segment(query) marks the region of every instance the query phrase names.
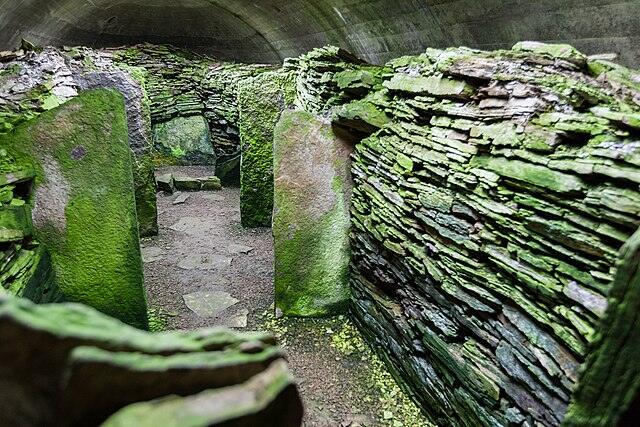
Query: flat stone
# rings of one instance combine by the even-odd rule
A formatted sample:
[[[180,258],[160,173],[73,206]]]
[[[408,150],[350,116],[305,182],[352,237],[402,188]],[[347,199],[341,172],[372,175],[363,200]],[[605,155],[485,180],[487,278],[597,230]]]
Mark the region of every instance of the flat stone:
[[[240,301],[227,292],[209,291],[202,291],[184,295],[183,294],[183,299],[188,308],[200,317],[207,318],[215,317],[223,311],[233,306]]]
[[[201,182],[196,178],[180,176],[174,176],[174,182],[175,188],[181,191],[199,191],[201,188]]]
[[[184,217],[170,227],[172,230],[185,233],[193,236],[204,235],[210,232],[214,227],[215,229],[215,224],[211,220],[195,217]]]
[[[231,254],[247,254],[254,250],[254,248],[245,245],[237,244],[230,244],[228,248],[228,252]]]
[[[152,246],[150,247],[142,247],[141,249],[142,255],[142,259],[144,263],[150,263],[159,261],[163,259],[164,252],[163,248]]]
[[[248,319],[249,309],[242,309],[227,319],[224,323],[225,326],[233,328],[246,328],[248,323]]]
[[[222,190],[222,185],[219,177],[213,176],[209,176],[211,177],[198,178],[198,180],[201,184],[201,190],[204,191],[213,191]]]
[[[190,197],[190,195],[185,193],[178,193],[172,203],[174,205],[184,204]]]
[[[187,270],[212,270],[230,267],[233,259],[231,258],[218,255],[202,254],[189,254],[177,264],[179,268]]]
[[[172,194],[175,190],[173,175],[169,173],[170,174],[163,174],[156,177],[157,190]]]

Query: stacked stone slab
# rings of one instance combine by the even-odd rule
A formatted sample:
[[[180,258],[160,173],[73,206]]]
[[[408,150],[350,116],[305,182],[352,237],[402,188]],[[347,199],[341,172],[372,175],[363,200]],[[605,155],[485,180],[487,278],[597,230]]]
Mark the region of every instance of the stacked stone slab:
[[[154,124],[168,121],[176,117],[185,117],[193,115],[203,115],[203,104],[200,93],[201,84],[209,66],[214,61],[210,58],[166,46],[160,46],[148,44],[143,44],[124,49],[105,50],[115,63],[145,69],[145,85],[150,101],[151,120]]]
[[[37,306],[23,299],[0,295],[0,384],[4,394],[0,402],[0,424],[28,426],[76,426],[99,425],[116,412],[123,410],[105,422],[106,426],[157,425],[174,425],[200,427],[220,425],[238,425],[249,420],[251,425],[300,426],[302,417],[302,408],[300,398],[284,363],[282,354],[271,336],[258,333],[238,333],[213,329],[197,331],[151,334],[132,328],[82,305],[64,304]]]
[[[35,168],[29,159],[9,153],[6,149],[0,149],[0,249],[0,288],[11,294],[41,303],[54,302],[60,298],[58,290],[53,279],[53,274],[48,253],[44,247],[33,239],[33,227],[30,208],[28,204],[28,194],[36,175]]]
[[[219,176],[223,178],[237,170],[240,163],[240,143],[238,97],[238,89],[241,82],[258,75],[263,72],[271,70],[271,66],[255,64],[218,63],[210,67],[202,83],[202,94],[205,108],[204,114],[209,122],[214,143],[219,160],[217,166]]]
[[[151,117],[154,124],[168,122],[177,117],[204,116],[208,122],[211,134],[211,142],[215,150],[217,163],[214,158],[212,164],[216,164],[219,177],[224,178],[238,167],[240,160],[240,140],[238,128],[238,116],[237,89],[240,82],[272,68],[264,65],[217,62],[212,58],[195,54],[174,47],[145,44],[125,49],[106,50],[105,54],[116,64],[145,69],[145,86],[148,92],[150,101]],[[171,157],[165,157],[164,162],[171,162]]]
[[[585,365],[585,361],[615,340],[618,354],[629,354],[635,344],[619,335],[611,311],[617,305],[636,307],[637,289],[626,291],[627,304],[617,300],[611,290],[634,281],[634,272],[617,264],[620,248],[640,226],[640,74],[608,62],[586,57],[569,46],[524,42],[507,51],[485,52],[466,49],[430,50],[421,56],[399,58],[378,69],[382,81],[374,81],[371,90],[361,91],[365,74],[357,66],[340,73],[326,67],[327,59],[315,66],[316,72],[299,73],[302,104],[314,109],[335,106],[337,100],[352,100],[333,109],[334,121],[368,137],[358,144],[352,171],[355,183],[352,205],[352,284],[354,310],[361,328],[394,368],[436,423],[443,425],[557,425],[563,422],[584,425],[613,425],[638,392],[638,359],[622,361],[629,386],[624,392],[613,390],[607,373],[615,359],[602,357]],[[340,90],[332,95],[317,91],[317,81]],[[593,405],[576,404],[567,413],[568,404],[585,400]]]

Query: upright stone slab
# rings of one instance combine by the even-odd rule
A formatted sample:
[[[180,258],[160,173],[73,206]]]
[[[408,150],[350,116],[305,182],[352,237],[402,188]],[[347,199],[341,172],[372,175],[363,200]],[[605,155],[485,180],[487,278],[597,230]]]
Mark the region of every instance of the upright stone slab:
[[[242,225],[246,227],[263,227],[270,226],[272,221],[273,199],[273,143],[274,129],[287,102],[286,97],[288,87],[293,91],[293,83],[292,75],[280,71],[264,73],[252,78],[241,81],[238,88],[239,126],[242,150],[241,155],[241,193],[240,198]],[[294,100],[289,99],[289,105]]]
[[[132,174],[132,155],[128,143],[127,124],[122,95],[115,91],[102,89],[83,93],[60,107],[44,113],[32,121],[17,127],[14,132],[0,136],[0,149],[20,153],[13,157],[30,157],[37,168],[33,193],[29,202],[31,206],[35,240],[43,244],[50,254],[56,282],[63,299],[87,304],[132,325],[145,328],[147,324],[146,301],[144,290]]]
[[[216,157],[211,141],[209,126],[204,117],[200,116],[192,116],[190,117],[178,117],[166,122],[158,124],[154,126],[154,144],[164,163],[182,165],[215,165]]]
[[[349,157],[353,148],[348,142],[335,133],[330,124],[307,112],[285,111],[275,129],[274,148],[274,166],[275,180],[273,229],[275,248],[275,274],[276,308],[285,315],[300,316],[320,316],[338,313],[347,309],[350,293],[348,284],[350,201],[351,189],[350,164]]]

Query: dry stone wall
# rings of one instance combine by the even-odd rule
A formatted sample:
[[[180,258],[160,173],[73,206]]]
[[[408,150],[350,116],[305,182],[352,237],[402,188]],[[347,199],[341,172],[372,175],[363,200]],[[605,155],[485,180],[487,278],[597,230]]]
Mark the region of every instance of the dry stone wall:
[[[208,56],[199,55],[171,47],[145,44],[123,49],[110,49],[103,51],[114,63],[144,70],[144,85],[148,93],[150,103],[151,119],[154,125],[167,122],[177,117],[204,116],[208,122],[211,134],[211,143],[214,147],[217,160],[210,163],[216,165],[219,177],[224,178],[230,174],[237,173],[240,157],[239,115],[237,97],[238,84],[243,81],[273,68],[269,66],[256,64],[239,64],[228,62],[220,62]],[[159,161],[172,162],[171,155]]]
[[[606,392],[607,359],[585,365],[585,361],[615,338],[620,353],[628,353],[634,344],[611,332],[611,307],[621,304],[611,290],[630,282],[633,272],[618,266],[619,249],[640,226],[640,74],[603,60],[588,58],[571,47],[524,42],[507,51],[485,52],[467,49],[431,50],[419,56],[398,58],[381,67],[364,66],[331,47],[313,52],[297,60],[300,106],[325,113],[363,139],[356,147],[352,171],[355,183],[352,201],[351,276],[354,312],[360,326],[436,423],[443,425],[558,425],[562,422],[592,425],[612,425],[637,392],[638,362],[627,360],[627,373],[633,378],[623,399],[614,391]],[[567,412],[577,387],[579,397],[601,395],[596,407],[576,404]],[[633,307],[637,289],[624,296]]]

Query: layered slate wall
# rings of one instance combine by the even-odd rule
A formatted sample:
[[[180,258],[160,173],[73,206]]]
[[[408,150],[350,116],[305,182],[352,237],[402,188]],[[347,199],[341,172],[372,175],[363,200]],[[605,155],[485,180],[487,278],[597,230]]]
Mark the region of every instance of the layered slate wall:
[[[221,62],[207,56],[199,55],[167,46],[140,45],[129,48],[102,51],[98,54],[120,66],[144,70],[144,85],[149,97],[151,119],[154,126],[162,126],[176,119],[197,116],[204,117],[208,123],[210,134],[210,141],[215,155],[202,155],[202,149],[190,151],[181,150],[173,151],[165,149],[160,141],[156,141],[156,164],[163,164],[208,164],[216,166],[217,175],[223,179],[237,179],[240,160],[239,114],[237,93],[240,82],[270,70],[271,66]]]
[[[18,274],[8,273],[1,285],[19,296],[30,297],[35,301],[66,300],[84,303],[134,326],[147,328],[147,314],[132,173],[132,155],[129,145],[124,100],[118,92],[110,90],[85,91],[68,102],[16,127],[11,133],[0,136],[0,150],[3,154],[3,173],[0,184],[3,193],[22,191],[22,202],[11,201],[0,207],[3,218],[0,227],[21,231],[14,236],[25,241],[11,241],[7,250],[2,253],[3,263],[13,264],[12,271],[26,264],[32,266]],[[47,260],[40,245],[45,248],[50,258],[51,269],[39,265]],[[37,248],[28,253],[22,250],[24,246]],[[28,290],[34,283],[38,292]]]
[[[279,62],[284,58],[297,56],[309,50],[329,43],[340,46],[362,56],[370,62],[381,63],[402,55],[419,53],[428,47],[466,46],[489,49],[506,48],[521,40],[540,40],[570,43],[588,53],[619,52],[623,63],[634,66],[640,65],[640,53],[637,47],[640,35],[640,4],[634,0],[547,0],[537,1],[515,0],[432,0],[419,2],[408,0],[356,0],[347,2],[340,0],[270,0],[257,3],[250,0],[192,0],[188,1],[160,0],[149,2],[138,0],[122,0],[115,3],[109,0],[16,0],[0,3],[0,48],[14,48],[23,36],[44,45],[79,44],[96,46],[136,44],[141,41],[170,44],[203,50],[220,58],[254,62]]]
[[[640,225],[640,95],[637,72],[604,61],[590,60],[569,46],[521,43],[509,51],[483,52],[466,49],[430,50],[419,56],[398,58],[381,67],[369,67],[334,48],[316,50],[298,60],[298,104],[309,110],[321,111],[362,139],[356,149],[352,171],[355,183],[352,201],[351,277],[354,313],[362,330],[395,370],[433,420],[440,425],[558,425],[563,421],[576,425],[613,425],[637,393],[639,363],[631,355],[636,345],[626,331],[635,324],[636,280],[634,233]],[[627,389],[617,391],[607,371],[624,373]]]

